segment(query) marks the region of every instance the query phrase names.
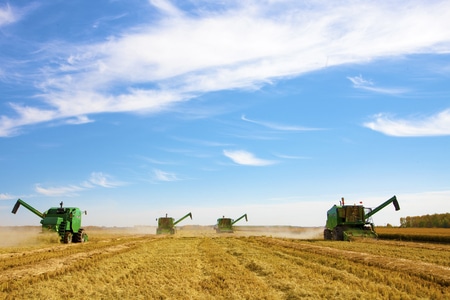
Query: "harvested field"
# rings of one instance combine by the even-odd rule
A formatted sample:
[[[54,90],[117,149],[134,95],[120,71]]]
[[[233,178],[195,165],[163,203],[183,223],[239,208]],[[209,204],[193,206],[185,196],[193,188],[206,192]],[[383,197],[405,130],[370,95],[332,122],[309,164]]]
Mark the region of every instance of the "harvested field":
[[[394,234],[415,235],[437,236],[450,236],[450,228],[410,228],[388,227],[377,227],[376,229],[379,234]]]
[[[158,236],[147,233],[142,229],[89,229],[90,242],[82,244],[60,244],[49,238],[29,238],[27,242],[21,241],[19,245],[0,246],[0,299],[65,299],[74,298],[97,299],[320,299],[447,299],[450,292],[450,245],[393,241],[360,240],[351,242],[334,242],[321,240],[318,229],[279,228],[266,234],[255,228],[246,231],[242,228],[233,234],[217,234],[209,227],[185,228],[172,236]],[[301,239],[315,232],[317,238]],[[5,234],[0,229],[0,238]],[[284,238],[281,233],[289,233]]]
[[[384,227],[380,227],[376,229],[378,234],[381,239],[391,239],[409,241],[426,242],[430,242],[443,243],[450,244],[450,228],[404,228]]]

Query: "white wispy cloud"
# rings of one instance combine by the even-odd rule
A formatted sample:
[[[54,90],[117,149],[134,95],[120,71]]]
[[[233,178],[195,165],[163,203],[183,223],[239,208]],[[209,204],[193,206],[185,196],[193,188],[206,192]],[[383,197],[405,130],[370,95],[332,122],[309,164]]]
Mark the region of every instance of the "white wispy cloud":
[[[363,126],[390,136],[405,137],[437,136],[450,135],[450,109],[447,109],[436,114],[429,116],[416,117],[407,119],[402,119],[393,117],[386,114],[378,114],[374,116],[372,121],[364,123]]]
[[[6,193],[0,193],[0,201],[3,200],[11,200],[17,198],[16,196]]]
[[[310,159],[310,157],[301,156],[291,155],[280,154],[276,154],[274,155],[280,158],[289,159]]]
[[[70,118],[66,120],[67,125],[68,124],[77,125],[89,123],[93,122],[95,122],[88,117],[88,116],[81,115],[79,116],[75,116],[74,118]]]
[[[106,24],[112,21],[115,21],[124,17],[128,14],[126,13],[121,14],[112,16],[101,17],[96,20],[93,24],[92,26],[93,28],[97,28],[102,25],[105,24]]]
[[[74,196],[78,194],[76,193],[86,189],[86,187],[79,186],[73,185],[66,186],[52,187],[46,187],[48,188],[43,187],[39,184],[35,184],[35,191],[40,194],[47,196]]]
[[[219,10],[209,10],[200,2],[196,2],[198,9],[195,13],[185,14],[169,1],[153,0],[148,2],[163,12],[158,21],[151,24],[135,24],[112,37],[104,37],[105,42],[83,45],[58,42],[58,46],[52,45],[42,46],[35,60],[41,63],[35,70],[2,70],[3,74],[22,71],[23,76],[37,76],[30,79],[41,89],[36,94],[44,106],[33,106],[11,102],[10,107],[13,113],[0,116],[0,136],[5,137],[20,134],[23,126],[63,119],[73,120],[77,117],[101,113],[133,112],[138,113],[158,112],[177,102],[189,100],[207,92],[241,88],[256,88],[282,78],[296,76],[328,66],[364,62],[378,58],[417,53],[441,53],[450,51],[450,5],[449,1],[416,2],[412,5],[403,5],[390,1],[342,1],[338,3],[326,1],[253,1],[239,1],[222,4]],[[377,92],[395,92],[395,90],[359,85]],[[3,12],[8,16],[8,10],[3,8]]]
[[[407,89],[399,88],[388,88],[376,86],[375,85],[372,81],[364,79],[361,74],[360,76],[350,77],[346,77],[354,84],[352,85],[356,88],[365,90],[377,93],[387,94],[394,95],[402,94],[408,92],[408,90]]]
[[[263,126],[271,129],[283,131],[306,131],[321,130],[317,128],[311,128],[298,126],[284,125],[269,122],[259,121],[249,119],[244,115],[242,115],[241,118],[244,122],[245,121]]]
[[[12,8],[9,4],[7,4],[2,7],[0,7],[0,27],[12,23],[16,21],[18,17],[17,16],[14,12]]]
[[[126,183],[113,180],[111,176],[107,174],[100,172],[92,172],[89,179],[77,185],[69,184],[71,185],[48,187],[44,187],[40,184],[35,184],[35,191],[40,194],[48,196],[74,196],[78,195],[78,192],[98,187],[109,188],[114,188],[125,184]]]
[[[230,144],[229,143],[225,143],[212,141],[203,140],[187,138],[183,137],[174,137],[172,138],[178,141],[185,142],[198,145],[210,147],[219,147],[230,146]]]
[[[153,172],[153,179],[157,181],[161,181],[168,182],[177,181],[181,179],[174,173],[168,172],[166,172],[158,169],[154,169]]]
[[[92,172],[88,182],[94,185],[103,187],[108,188],[114,188],[126,184],[123,182],[117,181],[112,178],[113,177],[108,174],[107,174],[100,172]]]
[[[175,162],[162,160],[156,159],[153,158],[140,155],[136,155],[137,158],[145,161],[146,162],[153,164],[164,165],[171,165],[175,164]]]
[[[183,15],[183,12],[180,10],[169,1],[161,0],[149,0],[150,4],[157,8],[161,11],[173,17],[179,17]]]
[[[271,165],[276,163],[276,161],[267,160],[255,157],[256,156],[252,153],[244,150],[223,150],[223,154],[234,162],[241,165],[254,166],[266,166]]]

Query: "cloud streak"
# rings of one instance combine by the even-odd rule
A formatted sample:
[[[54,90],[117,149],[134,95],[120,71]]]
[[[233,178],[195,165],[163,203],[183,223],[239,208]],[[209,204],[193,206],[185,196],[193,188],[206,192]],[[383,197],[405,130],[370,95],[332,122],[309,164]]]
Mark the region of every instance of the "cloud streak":
[[[124,184],[123,182],[115,181],[110,175],[100,172],[92,172],[90,177],[89,182],[90,183],[96,186],[104,187],[105,188],[114,188],[120,186]]]
[[[153,172],[153,179],[157,181],[168,182],[178,181],[180,180],[176,174],[174,173],[166,172],[158,169],[154,169]]]
[[[88,118],[90,117],[79,115],[81,116],[75,116],[75,117],[71,119],[67,119],[66,123],[69,124],[76,125],[90,123],[95,121],[92,120]]]
[[[85,186],[78,186],[74,185],[55,187],[50,187],[46,188],[41,186],[40,184],[36,184],[35,187],[35,191],[40,194],[47,196],[76,196],[78,191],[79,192],[87,189],[87,187]]]
[[[244,121],[252,123],[266,127],[270,129],[272,129],[282,131],[309,131],[320,130],[322,129],[314,128],[302,127],[298,126],[294,126],[284,125],[267,122],[253,120],[249,119],[244,115],[242,115],[241,118]]]
[[[35,184],[35,191],[40,194],[47,196],[74,196],[78,195],[78,192],[91,189],[98,187],[109,188],[113,188],[126,184],[118,181],[114,181],[110,175],[100,172],[92,172],[89,179],[77,185],[71,185],[52,187],[42,187],[41,184]]]
[[[13,11],[13,10],[10,5],[5,5],[4,7],[0,7],[0,28],[8,24],[16,22],[18,17]]]
[[[361,89],[377,93],[393,95],[403,94],[407,92],[408,92],[408,90],[400,88],[387,88],[379,87],[375,86],[373,82],[365,79],[360,75],[359,76],[351,77],[347,77],[353,84],[354,88]]]
[[[32,60],[40,63],[35,70],[22,70],[22,76],[34,74],[32,79],[39,89],[33,96],[41,101],[41,105],[10,102],[9,107],[13,113],[0,116],[0,137],[6,137],[21,134],[24,126],[65,119],[71,124],[83,124],[90,120],[88,115],[103,113],[148,113],[159,112],[181,101],[186,101],[208,92],[240,88],[251,89],[287,77],[296,76],[329,66],[365,62],[372,59],[417,53],[442,53],[450,50],[450,4],[446,1],[418,2],[413,5],[401,5],[388,1],[375,1],[315,2],[286,1],[282,2],[236,2],[217,11],[205,10],[200,3],[195,14],[184,14],[175,6],[166,1],[154,0],[149,2],[161,12],[160,21],[150,24],[133,24],[115,36],[102,38],[108,40],[89,44],[73,44],[61,42],[47,45]],[[403,91],[394,89],[382,89],[371,86],[361,78],[351,77],[356,87],[381,93],[398,93]],[[9,22],[11,12],[3,7],[3,22]],[[267,126],[278,126],[279,130],[302,130],[271,124],[259,124]],[[21,71],[5,69],[4,73]]]
[[[252,166],[265,166],[272,165],[276,163],[275,161],[267,160],[255,157],[256,156],[252,153],[248,152],[244,150],[223,150],[223,154],[237,164],[241,165]]]
[[[419,118],[403,119],[395,118],[385,114],[378,114],[374,116],[372,121],[364,123],[363,126],[390,136],[403,137],[414,137],[437,136],[445,136],[450,135],[450,109],[448,109],[433,115]]]
[[[0,193],[0,201],[3,200],[11,200],[15,198],[17,197],[7,193]]]

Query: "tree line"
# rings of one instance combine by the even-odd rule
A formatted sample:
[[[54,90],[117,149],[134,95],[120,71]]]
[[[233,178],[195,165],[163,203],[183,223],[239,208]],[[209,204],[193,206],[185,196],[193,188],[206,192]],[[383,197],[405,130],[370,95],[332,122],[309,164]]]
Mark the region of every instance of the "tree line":
[[[442,214],[437,214],[417,216],[409,216],[400,218],[400,227],[407,228],[407,227],[422,228],[450,228],[450,213],[444,213]]]

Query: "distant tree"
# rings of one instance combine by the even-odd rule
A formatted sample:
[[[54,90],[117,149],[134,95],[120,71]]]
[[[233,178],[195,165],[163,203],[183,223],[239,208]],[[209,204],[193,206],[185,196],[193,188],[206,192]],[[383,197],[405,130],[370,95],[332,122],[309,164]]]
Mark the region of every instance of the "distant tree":
[[[444,217],[442,220],[442,227],[445,228],[449,228],[450,226],[450,222],[448,217]]]
[[[433,227],[438,228],[450,228],[450,213],[444,213],[442,214],[437,214],[429,215],[429,214],[421,216],[409,216],[400,218],[400,227],[406,228],[410,227],[433,228]]]

